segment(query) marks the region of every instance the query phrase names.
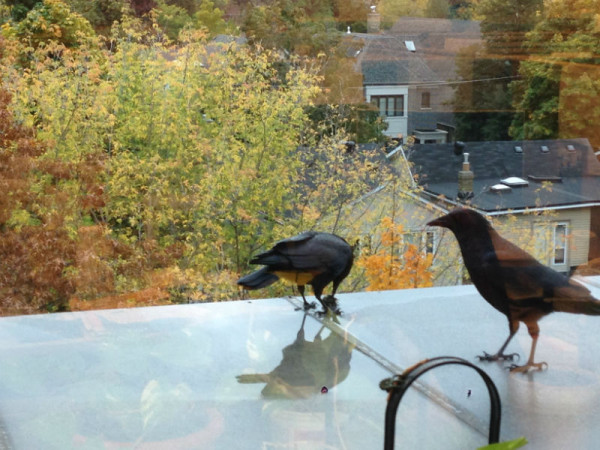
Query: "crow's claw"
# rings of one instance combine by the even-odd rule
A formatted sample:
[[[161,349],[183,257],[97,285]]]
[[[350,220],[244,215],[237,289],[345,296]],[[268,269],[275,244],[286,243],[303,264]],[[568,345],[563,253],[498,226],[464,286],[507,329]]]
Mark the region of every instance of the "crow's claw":
[[[337,305],[337,300],[334,296],[330,295],[326,295],[322,300],[324,301],[322,302],[329,306],[333,306]]]
[[[534,369],[538,371],[541,371],[548,368],[548,364],[545,362],[542,362],[538,363],[528,363],[522,366],[519,366],[514,364],[508,367],[508,370],[510,370],[510,372],[515,373],[519,372],[526,373],[530,371],[528,370]]]
[[[516,356],[517,361],[520,360],[520,355],[517,353],[512,353],[510,354],[503,354],[498,357],[501,359],[507,361],[513,361]]]
[[[314,302],[311,303],[305,302],[302,307],[297,307],[296,306],[295,311],[297,311],[301,310],[308,311],[311,309],[317,308],[316,307],[316,303]]]
[[[478,355],[477,357],[479,361],[495,361],[499,360],[508,361],[513,361],[515,357],[519,360],[521,356],[517,353],[505,354],[496,354],[492,355],[484,351],[482,355]]]
[[[329,307],[322,309],[324,310],[316,311],[316,315],[320,317],[326,316],[330,316],[330,315],[334,317],[342,315],[342,311],[336,305],[335,308]]]

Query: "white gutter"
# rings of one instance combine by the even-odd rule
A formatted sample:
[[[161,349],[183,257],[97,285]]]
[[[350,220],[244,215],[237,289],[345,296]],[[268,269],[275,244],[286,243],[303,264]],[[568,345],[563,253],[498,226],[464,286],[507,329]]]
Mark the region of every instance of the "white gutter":
[[[510,209],[495,211],[488,211],[458,202],[452,200],[448,198],[441,198],[428,192],[423,192],[429,196],[453,205],[456,207],[469,207],[479,212],[484,215],[491,216],[499,216],[513,214],[519,214],[536,212],[553,211],[593,207],[600,206],[600,201],[568,205],[562,205],[542,207],[530,207]]]
[[[498,211],[488,212],[482,211],[482,213],[491,216],[497,216],[511,214],[516,214],[534,212],[553,211],[573,209],[584,208],[589,207],[600,206],[600,202],[591,202],[587,203],[584,203],[572,205],[562,205],[550,207],[544,207],[524,208],[514,209],[502,211]]]

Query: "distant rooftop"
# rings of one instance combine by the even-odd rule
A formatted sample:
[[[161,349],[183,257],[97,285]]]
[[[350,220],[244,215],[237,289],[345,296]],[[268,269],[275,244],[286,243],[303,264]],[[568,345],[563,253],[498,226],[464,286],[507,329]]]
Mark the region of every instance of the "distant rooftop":
[[[512,209],[542,206],[547,207],[570,207],[589,203],[600,204],[600,163],[595,156],[587,139],[563,139],[557,140],[478,142],[466,142],[463,151],[469,154],[469,160],[474,176],[474,197],[471,202],[477,208],[487,211]],[[436,196],[441,195],[451,200],[456,198],[458,171],[462,169],[463,155],[455,155],[453,142],[448,144],[416,144],[409,150],[408,158],[414,165],[413,169],[418,175],[418,181],[429,194]],[[527,185],[506,190],[494,190],[490,188],[509,177],[518,177],[527,181]],[[552,189],[543,189],[543,182],[552,183]]]
[[[473,361],[490,375],[500,392],[502,403],[501,441],[526,436],[532,449],[595,448],[600,440],[600,337],[599,318],[558,313],[543,319],[536,357],[549,364],[548,370],[527,375],[509,373],[503,363],[480,363],[474,358],[484,350],[495,352],[508,333],[507,321],[478,295],[472,286],[338,295],[344,314],[337,323],[295,310],[301,303],[300,298],[274,299],[0,318],[0,449],[138,448],[267,449],[375,449],[383,447],[386,394],[378,388],[379,382],[427,357],[450,355]],[[452,366],[428,372],[406,395],[398,410],[396,448],[443,449],[473,449],[486,444],[490,402],[485,386],[473,370]],[[531,339],[522,328],[507,350],[527,357]],[[591,286],[597,297],[600,289]]]
[[[355,45],[358,39],[365,43],[361,52],[353,52],[358,58],[359,68],[364,77],[364,85],[421,84],[425,83],[444,82],[456,79],[456,56],[462,49],[481,42],[481,35],[478,21],[472,21],[405,17],[399,19],[391,29],[379,34],[354,34],[352,40],[347,43]]]

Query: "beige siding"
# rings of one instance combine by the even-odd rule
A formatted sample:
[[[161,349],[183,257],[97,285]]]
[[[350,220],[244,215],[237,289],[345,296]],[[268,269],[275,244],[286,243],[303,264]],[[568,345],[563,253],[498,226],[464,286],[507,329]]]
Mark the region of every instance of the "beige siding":
[[[543,215],[533,215],[519,214],[513,220],[502,217],[495,219],[501,233],[508,239],[525,248],[546,264],[558,270],[567,270],[572,267],[588,263],[590,232],[590,208],[578,208],[576,209],[567,209],[554,211]],[[552,266],[553,227],[554,223],[568,223],[568,244],[567,261],[563,266]],[[543,227],[546,234],[539,233]]]

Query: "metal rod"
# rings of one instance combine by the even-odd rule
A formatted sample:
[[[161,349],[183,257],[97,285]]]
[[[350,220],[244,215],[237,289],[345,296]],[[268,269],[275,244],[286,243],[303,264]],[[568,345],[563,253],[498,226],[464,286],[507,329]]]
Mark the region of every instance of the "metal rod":
[[[424,360],[413,366],[407,369],[400,375],[382,381],[380,387],[389,393],[388,403],[386,408],[385,427],[384,450],[394,450],[396,414],[399,404],[406,390],[423,374],[437,367],[448,365],[461,365],[469,367],[475,370],[482,378],[487,387],[490,398],[490,422],[488,439],[490,444],[499,442],[501,414],[501,401],[496,386],[486,372],[473,364],[461,358],[447,356],[443,356]]]

